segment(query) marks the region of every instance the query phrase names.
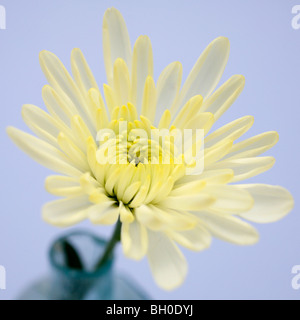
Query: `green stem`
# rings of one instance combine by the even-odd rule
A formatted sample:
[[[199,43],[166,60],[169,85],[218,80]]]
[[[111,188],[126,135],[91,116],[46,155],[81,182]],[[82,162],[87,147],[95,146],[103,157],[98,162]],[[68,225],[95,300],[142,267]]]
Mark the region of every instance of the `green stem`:
[[[120,240],[121,224],[120,220],[117,221],[115,228],[111,237],[107,244],[102,256],[96,265],[96,270],[102,267],[111,255],[116,245]]]

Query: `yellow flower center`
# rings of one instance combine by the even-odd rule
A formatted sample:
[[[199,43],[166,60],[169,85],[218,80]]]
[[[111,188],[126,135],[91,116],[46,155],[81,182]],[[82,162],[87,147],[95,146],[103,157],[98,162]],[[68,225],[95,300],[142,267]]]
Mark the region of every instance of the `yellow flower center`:
[[[137,113],[135,107],[129,102],[127,106],[115,107],[110,121],[106,128],[99,130],[97,137],[97,149],[95,149],[96,165],[100,167],[96,171],[95,178],[105,188],[99,192],[93,192],[90,196],[90,200],[97,203],[101,202],[101,198],[100,194],[103,193],[130,208],[138,207],[143,204],[158,203],[169,195],[173,188],[176,181],[185,174],[186,163],[184,163],[182,154],[177,152],[178,151],[175,145],[176,137],[174,134],[175,128],[168,130],[163,130],[163,137],[160,135],[161,131],[154,127],[148,119],[142,116],[137,121]]]

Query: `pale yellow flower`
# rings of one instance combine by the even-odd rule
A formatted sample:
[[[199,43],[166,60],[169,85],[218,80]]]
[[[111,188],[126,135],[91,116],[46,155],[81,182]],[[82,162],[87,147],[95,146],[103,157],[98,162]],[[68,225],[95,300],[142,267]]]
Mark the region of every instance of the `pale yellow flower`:
[[[229,56],[229,40],[221,36],[212,42],[201,55],[181,88],[182,68],[180,62],[173,62],[163,70],[156,83],[153,78],[153,60],[151,43],[147,36],[139,36],[132,50],[126,26],[120,12],[113,8],[106,11],[103,23],[103,39],[104,57],[108,83],[103,86],[104,99],[87,63],[79,49],[73,49],[71,57],[72,77],[54,54],[44,51],[40,53],[41,67],[50,85],[44,86],[42,94],[48,113],[31,104],[23,106],[22,114],[26,124],[38,137],[33,136],[10,126],[7,131],[12,140],[36,161],[61,175],[47,177],[46,190],[63,199],[47,203],[43,208],[43,218],[53,225],[65,227],[73,225],[87,218],[96,224],[115,224],[119,218],[122,223],[121,242],[126,256],[137,260],[147,256],[155,281],[163,289],[172,289],[181,284],[187,274],[187,263],[177,244],[193,250],[200,251],[210,246],[212,236],[240,245],[254,244],[258,239],[257,231],[244,220],[261,223],[273,222],[285,216],[293,207],[293,199],[289,192],[282,187],[263,184],[235,184],[271,169],[275,159],[269,156],[257,157],[278,142],[278,134],[272,131],[235,143],[253,125],[253,117],[245,116],[209,133],[213,124],[231,105],[242,91],[245,81],[242,75],[234,75],[216,90]],[[130,138],[137,129],[144,129],[148,134],[152,128],[179,129],[203,129],[205,133],[204,147],[204,171],[197,175],[186,175],[187,163],[178,164],[174,155],[168,164],[153,164],[149,150],[136,156],[125,151],[120,141],[128,142],[130,147],[146,146],[149,140]],[[110,129],[117,135],[114,139],[109,137],[107,142],[117,142],[118,161],[114,164],[100,162],[105,153],[101,153],[97,133],[103,129]],[[127,120],[127,135],[119,131],[119,123]],[[158,154],[160,160],[167,155],[163,148]],[[175,145],[169,140],[172,149]],[[162,109],[161,118],[157,116]]]

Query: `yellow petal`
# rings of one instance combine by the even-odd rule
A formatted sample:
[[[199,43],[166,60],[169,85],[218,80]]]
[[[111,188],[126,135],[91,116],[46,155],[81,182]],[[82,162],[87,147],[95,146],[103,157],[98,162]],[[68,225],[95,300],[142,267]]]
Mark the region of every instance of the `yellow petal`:
[[[70,163],[63,153],[49,144],[37,138],[18,129],[11,127],[7,127],[7,133],[16,145],[36,161],[47,168],[56,172],[64,174],[68,176],[72,176],[77,177],[83,173],[77,169],[73,166]]]
[[[118,183],[117,188],[115,191],[118,198],[119,199],[123,199],[123,196],[125,191],[129,185],[131,183],[135,168],[135,165],[131,164],[129,164],[124,167],[121,168],[121,172],[119,178],[122,183]]]
[[[95,128],[98,134],[98,131],[107,127],[108,123],[108,119],[104,102],[101,94],[100,91],[94,88],[91,88],[88,92],[88,101]]]
[[[211,195],[199,193],[201,194],[197,195],[181,196],[171,197],[171,196],[164,200],[159,203],[160,207],[165,207],[170,209],[188,211],[197,211],[209,206],[212,205],[215,200]]]
[[[245,116],[243,117],[235,120],[229,123],[218,129],[209,135],[205,138],[205,147],[207,148],[225,139],[229,139],[233,141],[237,139],[250,129],[253,124],[254,120],[255,119],[251,116]]]
[[[105,184],[105,189],[109,195],[113,196],[114,192],[114,188],[117,188],[117,183],[119,182],[119,178],[120,170],[122,170],[118,167],[114,167],[114,169],[108,177]]]
[[[93,122],[88,105],[85,100],[79,89],[70,75],[62,63],[57,56],[50,52],[44,50],[39,55],[41,67],[47,79],[50,84],[60,96],[64,99],[71,100],[75,106],[80,115],[84,120],[88,127],[92,130],[93,128]]]
[[[91,221],[92,223],[97,224],[109,225],[114,224],[116,223],[119,217],[119,207],[112,201],[109,201],[94,205],[93,205],[89,208],[88,213],[88,217]]]
[[[123,223],[121,231],[121,240],[124,254],[129,258],[136,260],[142,259],[145,255],[147,251],[148,245],[148,241],[147,232],[146,228],[142,225],[135,219],[132,223]]]
[[[169,110],[165,110],[165,111],[162,116],[159,123],[158,128],[161,129],[168,129],[170,125],[171,121],[171,114]]]
[[[180,62],[176,61],[168,65],[161,73],[158,79],[157,84],[157,106],[156,106],[158,110],[163,110],[167,108],[170,109],[172,114],[173,110],[172,108],[178,97],[179,92],[181,84],[182,76],[182,66]]]
[[[197,225],[197,220],[191,215],[187,213],[183,212],[183,213],[156,205],[149,204],[147,205],[143,205],[135,209],[135,214],[137,219],[144,225],[148,228],[152,230],[158,231],[167,230],[181,231],[193,229]]]
[[[202,226],[198,225],[196,227],[190,230],[175,232],[172,230],[169,231],[168,234],[174,241],[190,250],[197,251],[201,251],[208,248],[210,245],[211,241],[211,237],[210,233]]]
[[[233,185],[207,185],[203,192],[207,193],[216,199],[214,203],[209,207],[209,211],[215,212],[223,214],[235,214],[243,212],[248,210],[252,208],[254,201],[250,193],[243,189],[237,188]]]
[[[130,223],[134,221],[134,217],[130,209],[126,206],[124,206],[122,201],[120,201],[119,204],[120,217],[120,221],[123,223]]]
[[[147,196],[149,190],[150,182],[150,177],[149,175],[146,179],[146,180],[142,186],[141,186],[139,191],[137,193],[134,198],[129,205],[131,208],[135,208],[141,206],[144,202],[144,201]]]
[[[146,80],[143,95],[142,109],[141,114],[148,118],[150,121],[154,122],[156,109],[156,92],[155,83],[152,77],[148,76]]]
[[[259,236],[256,230],[252,226],[245,222],[239,219],[232,216],[226,215],[215,214],[208,212],[198,212],[196,214],[205,225],[207,229],[211,232],[213,236],[218,238],[224,241],[239,245],[251,245],[255,244],[258,240]]]
[[[58,146],[57,141],[57,137],[60,131],[61,127],[56,120],[51,117],[51,116],[41,109],[33,105],[24,105],[22,108],[22,116],[24,121],[29,128],[39,137],[52,145],[57,148]]]
[[[125,21],[121,14],[116,8],[111,8],[106,10],[103,20],[103,53],[106,72],[109,85],[113,86],[113,66],[116,59],[120,58],[124,60],[129,68],[131,68],[131,47],[130,40]]]
[[[83,190],[80,185],[79,183],[79,179],[78,178],[63,176],[56,176],[52,175],[54,176],[48,176],[45,181],[45,187],[48,192],[54,195],[64,197],[70,197],[82,195],[84,194]]]
[[[166,290],[171,290],[181,285],[185,278],[187,273],[187,264],[185,259],[183,255],[173,241],[169,239],[166,235],[160,232],[154,232],[148,231],[149,239],[149,246],[147,254],[149,265],[154,278],[158,286]]]
[[[141,182],[137,181],[129,186],[125,191],[123,196],[121,200],[122,200],[122,202],[126,204],[129,203],[136,194],[138,191],[141,185]]]
[[[68,99],[65,95],[63,98],[52,88],[48,85],[45,85],[42,90],[42,96],[45,104],[50,114],[58,121],[68,126],[70,125],[70,119],[74,116],[78,114],[80,113],[70,99]]]
[[[206,170],[202,173],[198,175],[187,175],[183,177],[176,182],[177,185],[180,186],[193,181],[203,181],[207,184],[225,184],[231,182],[234,176],[234,174],[233,170],[229,169],[221,169],[217,170]]]
[[[209,148],[205,148],[204,153],[204,164],[206,168],[210,165],[211,165],[221,159],[231,150],[233,143],[233,141],[229,139],[223,139],[223,140]]]
[[[83,94],[85,94],[92,88],[99,89],[95,79],[85,58],[83,54],[79,48],[76,48],[72,50],[71,57],[71,61],[72,73],[76,82],[77,86],[79,87]]]
[[[119,58],[115,61],[114,66],[113,78],[114,82],[114,91],[116,95],[116,101],[119,106],[127,104],[129,100],[130,84],[130,77],[129,73],[128,68],[124,60],[123,60]]]
[[[104,94],[107,106],[110,114],[112,114],[112,113],[114,109],[117,105],[114,94],[113,89],[109,86],[105,84],[104,83],[103,88]]]
[[[292,196],[289,191],[284,188],[280,186],[275,186],[263,184],[246,184],[244,185],[236,185],[236,187],[240,188],[249,192],[254,199],[254,206],[248,211],[244,213],[240,214],[240,216],[250,221],[258,223],[268,223],[277,221],[287,215],[292,209],[294,205],[294,201]]]
[[[167,180],[163,183],[162,184],[162,185],[158,191],[157,195],[154,198],[151,202],[152,203],[160,203],[160,201],[166,198],[170,193],[174,185],[174,178],[173,180],[172,176],[169,176]],[[161,180],[164,181],[164,179]]]
[[[254,157],[252,158],[245,158],[229,160],[224,160],[213,164],[207,168],[209,170],[214,169],[212,170],[219,169],[232,169],[234,172],[234,177],[231,182],[237,182],[243,180],[248,179],[254,176],[262,173],[270,169],[274,164],[276,160],[272,157]]]
[[[58,136],[57,141],[61,149],[67,156],[70,162],[77,168],[81,171],[83,172],[90,171],[86,156],[67,136],[63,133],[61,132]]]
[[[153,77],[153,58],[151,42],[148,36],[140,36],[137,40],[134,46],[133,52],[132,63],[132,69],[131,98],[130,100],[136,107],[139,114],[141,112],[145,83],[148,76]]]
[[[173,123],[173,124],[176,128],[183,129],[185,128],[187,123],[196,115],[197,115],[203,102],[203,98],[201,95],[197,95],[188,100],[188,101],[184,106],[176,117]]]
[[[74,197],[58,200],[53,201],[48,203],[43,206],[42,212],[43,218],[46,222],[59,227],[66,227],[74,225],[87,218],[87,212],[90,205],[91,205],[86,195]]]
[[[204,112],[204,111],[213,113],[216,121],[218,120],[223,113],[231,106],[243,90],[245,84],[245,80],[244,76],[240,75],[234,75],[228,80],[217,90],[207,99],[206,99],[201,108],[201,111]]]
[[[98,181],[88,172],[81,176],[79,180],[80,182],[80,184],[85,193],[89,195],[95,191],[95,189],[97,189],[99,190],[101,186],[100,185]],[[102,189],[101,188],[102,192],[104,191],[103,187]]]
[[[170,196],[179,196],[186,195],[197,194],[206,186],[206,182],[202,180],[194,181],[193,181],[179,185],[174,187],[170,194]]]
[[[90,137],[94,136],[91,132],[82,118],[78,115],[75,115],[71,120],[71,126],[73,133],[77,140],[78,145],[85,154],[87,146],[87,142]]]
[[[185,128],[188,129],[196,130],[197,129],[202,129],[204,130],[204,134],[205,136],[210,129],[214,122],[214,119],[213,114],[209,113],[200,113],[192,118],[186,123]]]
[[[70,75],[62,63],[55,54],[45,50],[40,52],[39,58],[41,67],[48,81],[53,88],[59,93],[64,93],[69,96],[70,99],[76,101],[81,98],[78,88]]]
[[[225,68],[228,59],[229,53],[229,42],[227,38],[223,37],[219,37],[209,44],[207,48],[203,52],[200,56],[190,73],[180,93],[180,96],[177,104],[174,108],[174,112],[181,106],[183,105],[192,97],[200,94],[204,99],[208,97],[212,92],[215,88],[219,82]]]
[[[274,131],[269,131],[271,132],[266,132],[255,136],[233,145],[231,151],[226,155],[225,159],[229,159],[246,158],[258,156],[271,148],[277,143],[279,138],[278,133]]]
[[[96,153],[97,151],[95,143],[92,138],[90,139],[88,139],[87,146],[87,158],[89,165],[89,166],[95,177],[100,184],[100,185],[104,185],[104,180],[105,174],[104,165],[100,165],[97,161],[96,157]]]

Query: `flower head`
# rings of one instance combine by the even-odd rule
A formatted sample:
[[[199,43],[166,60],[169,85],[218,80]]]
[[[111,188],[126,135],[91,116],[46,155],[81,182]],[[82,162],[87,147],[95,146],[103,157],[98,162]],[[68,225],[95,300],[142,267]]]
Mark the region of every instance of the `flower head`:
[[[71,57],[72,77],[55,55],[46,51],[40,52],[40,64],[49,84],[43,88],[42,94],[48,113],[33,105],[23,105],[22,114],[25,122],[37,137],[11,127],[6,131],[16,144],[38,162],[61,175],[50,176],[46,180],[46,191],[63,198],[46,204],[43,208],[43,218],[53,225],[65,227],[73,225],[87,218],[96,224],[115,224],[119,218],[122,224],[121,241],[125,255],[133,259],[140,259],[147,255],[152,273],[158,285],[165,289],[172,289],[181,284],[187,273],[187,264],[177,244],[198,252],[210,246],[212,236],[240,245],[254,244],[258,239],[257,231],[244,220],[262,223],[273,222],[285,216],[293,207],[293,199],[289,192],[282,187],[263,184],[235,184],[270,169],[274,163],[274,157],[260,155],[278,142],[278,134],[272,131],[235,143],[253,125],[253,117],[247,116],[235,120],[211,133],[211,128],[215,122],[231,105],[243,90],[245,80],[243,76],[235,75],[215,90],[222,75],[229,56],[229,40],[221,36],[210,44],[201,55],[181,88],[182,68],[180,62],[173,62],[163,70],[156,83],[153,78],[153,60],[151,43],[147,36],[138,37],[132,50],[126,26],[122,16],[115,8],[106,10],[103,23],[103,39],[104,57],[108,83],[103,86],[104,99],[81,50],[73,49]],[[185,129],[191,130],[191,136],[182,135]],[[163,110],[162,116],[158,118],[159,110]],[[203,134],[197,135],[197,129]]]

